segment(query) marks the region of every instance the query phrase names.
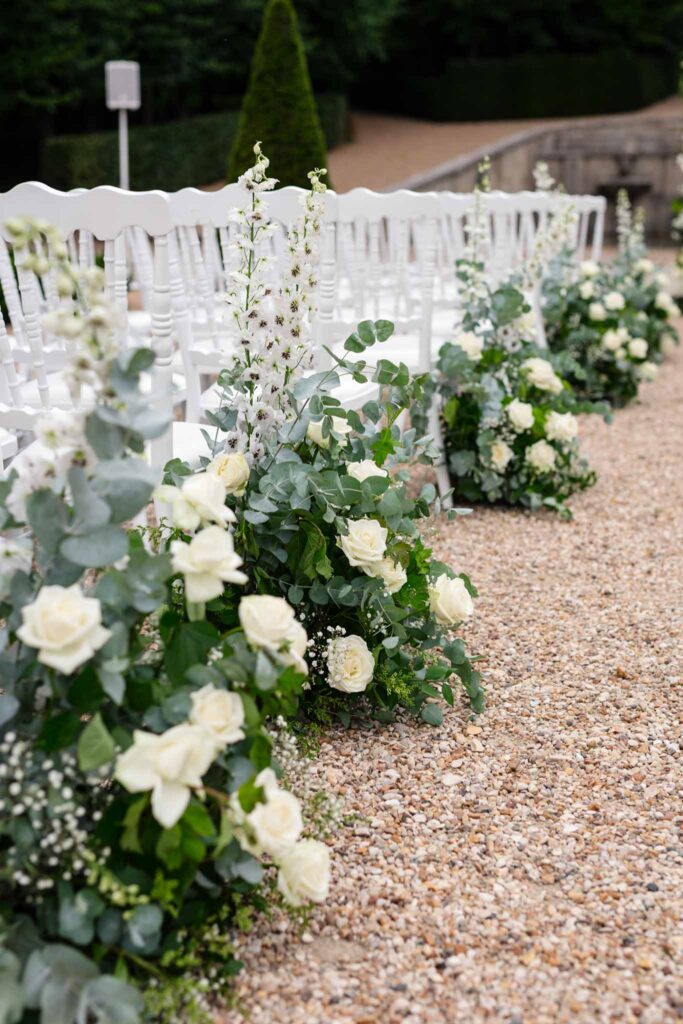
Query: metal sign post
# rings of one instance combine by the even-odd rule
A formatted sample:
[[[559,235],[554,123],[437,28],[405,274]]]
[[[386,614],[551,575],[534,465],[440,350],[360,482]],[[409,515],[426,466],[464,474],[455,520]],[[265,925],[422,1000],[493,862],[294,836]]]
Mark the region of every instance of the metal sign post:
[[[123,189],[129,189],[128,115],[128,111],[140,109],[140,65],[135,61],[110,61],[105,64],[106,105],[109,110],[118,110],[119,120],[119,186]]]

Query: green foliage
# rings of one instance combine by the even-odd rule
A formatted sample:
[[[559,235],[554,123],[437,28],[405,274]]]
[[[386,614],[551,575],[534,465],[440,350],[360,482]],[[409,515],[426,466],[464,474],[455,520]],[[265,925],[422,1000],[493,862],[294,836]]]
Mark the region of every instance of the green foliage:
[[[303,46],[291,0],[269,0],[254,54],[248,89],[243,102],[237,134],[230,152],[228,180],[235,180],[251,165],[254,142],[260,141],[269,154],[271,162],[270,170],[281,186],[294,185],[305,187],[308,183],[307,173],[313,168],[326,166],[325,142],[316,109]]]

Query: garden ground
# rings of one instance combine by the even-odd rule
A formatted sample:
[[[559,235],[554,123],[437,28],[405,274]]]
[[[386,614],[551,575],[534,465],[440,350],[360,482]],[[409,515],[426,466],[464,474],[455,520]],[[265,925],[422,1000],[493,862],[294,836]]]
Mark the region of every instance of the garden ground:
[[[582,424],[583,444],[600,477],[596,488],[573,499],[574,521],[487,507],[443,528],[435,538],[436,550],[457,569],[471,573],[482,594],[467,642],[483,654],[489,710],[474,723],[462,704],[436,729],[406,721],[368,731],[329,729],[311,769],[357,820],[335,836],[334,881],[329,902],[314,913],[302,942],[285,919],[276,916],[273,929],[258,924],[240,951],[246,965],[237,988],[251,1024],[395,1024],[565,1024],[658,1024],[683,1019],[683,845],[680,797],[683,742],[683,464],[683,352],[678,352],[642,392],[642,402],[618,413],[612,426],[594,417]],[[243,1017],[232,1011],[219,1018],[222,1024],[237,1024]]]

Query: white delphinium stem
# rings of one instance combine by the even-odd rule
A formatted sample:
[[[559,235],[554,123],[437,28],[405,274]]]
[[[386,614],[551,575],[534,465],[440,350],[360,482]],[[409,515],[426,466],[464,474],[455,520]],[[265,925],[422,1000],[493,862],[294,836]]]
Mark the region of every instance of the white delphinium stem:
[[[474,306],[487,296],[485,268],[485,249],[489,234],[488,215],[483,199],[484,194],[489,192],[491,187],[490,176],[490,157],[485,157],[478,166],[478,176],[474,191],[474,197],[471,213],[467,220],[467,241],[464,258],[459,267],[460,276],[464,279],[462,283],[462,302],[464,306]]]
[[[546,228],[537,234],[532,252],[523,267],[523,287],[530,290],[540,283],[551,261],[560,254],[568,244],[571,233],[576,224],[577,218],[576,208],[571,202],[566,201],[552,218]]]

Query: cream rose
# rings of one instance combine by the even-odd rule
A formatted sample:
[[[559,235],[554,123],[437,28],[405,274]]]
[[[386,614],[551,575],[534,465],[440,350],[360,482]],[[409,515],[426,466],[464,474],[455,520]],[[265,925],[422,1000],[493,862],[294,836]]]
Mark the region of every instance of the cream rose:
[[[320,447],[326,449],[330,447],[331,435],[323,436],[323,418],[322,420],[309,422],[307,430],[307,437]],[[352,432],[352,428],[348,421],[342,417],[331,416],[331,432],[342,437]]]
[[[356,520],[346,520],[348,531],[346,535],[340,537],[339,543],[350,564],[370,572],[373,565],[377,563],[384,557],[388,532],[377,520],[366,518]]]
[[[359,462],[348,463],[346,467],[346,473],[355,479],[360,482],[372,477],[387,477],[387,472],[383,469],[377,466],[372,460],[367,459]]]
[[[469,330],[458,335],[454,340],[454,344],[462,349],[471,361],[477,361],[481,358],[483,350],[483,339]]]
[[[244,584],[248,582],[248,577],[238,569],[243,561],[234,549],[233,539],[230,533],[218,526],[209,526],[194,536],[189,543],[179,540],[173,541],[171,547],[173,572],[182,573],[184,577],[186,599],[193,603],[203,603],[220,596],[223,592],[225,583]]]
[[[600,271],[599,265],[594,261],[589,260],[587,261],[582,261],[580,265],[580,273],[585,277],[593,277],[598,275]]]
[[[674,301],[671,296],[666,290],[662,289],[657,294],[655,300],[655,306],[659,309],[665,312],[670,316],[677,315],[679,311],[677,305]]]
[[[459,577],[451,578],[445,574],[441,574],[432,584],[429,588],[430,610],[440,624],[448,626],[455,626],[464,621],[472,615],[474,610],[474,604],[463,580]]]
[[[330,854],[328,848],[317,840],[306,839],[300,841],[279,860],[278,887],[288,903],[293,906],[297,907],[310,902],[321,903],[328,897],[330,878]]]
[[[639,366],[640,374],[645,381],[650,381],[654,380],[658,372],[658,366],[653,362],[644,362]]]
[[[641,258],[634,263],[634,272],[648,275],[654,270],[654,263],[649,259],[645,258]]]
[[[524,361],[521,368],[526,372],[529,382],[541,390],[547,391],[554,394],[559,394],[563,388],[563,383],[555,373],[551,365],[548,361],[538,357],[533,357]]]
[[[594,294],[594,285],[592,281],[586,281],[581,283],[579,287],[579,292],[582,299],[587,300],[591,299]]]
[[[646,340],[641,338],[633,338],[628,344],[628,351],[631,356],[636,359],[646,359],[648,352],[648,345]]]
[[[545,430],[546,434],[549,439],[563,442],[569,442],[577,436],[578,432],[578,423],[575,416],[570,413],[561,414],[551,410],[547,418]]]
[[[38,649],[38,661],[66,675],[70,675],[93,656],[110,638],[111,632],[102,625],[99,599],[85,596],[77,583],[67,588],[58,585],[44,586],[34,601],[22,608],[23,623],[16,632],[18,637],[25,645]]]
[[[363,692],[372,680],[375,667],[374,659],[364,639],[359,636],[351,635],[337,637],[329,641],[327,652],[328,683],[333,688],[346,693],[356,693]]]
[[[540,440],[528,448],[526,454],[526,460],[537,472],[542,473],[548,472],[553,469],[556,459],[556,453],[554,448],[544,440]]]
[[[404,586],[407,581],[407,575],[405,570],[400,563],[386,556],[377,563],[373,563],[371,575],[375,577],[383,580],[388,593],[392,594],[397,592]]]
[[[604,305],[607,310],[614,311],[618,311],[624,309],[625,305],[625,301],[623,296],[620,292],[614,291],[610,291],[604,298]]]
[[[602,337],[602,347],[609,351],[616,352],[621,346],[623,342],[623,338],[618,330],[608,329]]]
[[[246,637],[251,646],[263,649],[275,655],[286,664],[292,664],[300,671],[307,673],[307,668],[304,658],[307,641],[307,636],[305,630],[295,617],[294,611],[284,598],[266,595],[251,595],[241,599],[238,609],[239,620]]]
[[[243,702],[236,692],[216,688],[213,684],[208,684],[191,694],[192,707],[188,720],[191,724],[203,728],[214,742],[218,751],[230,744],[236,743],[244,738],[243,726],[245,719]]]
[[[599,302],[592,302],[589,306],[589,310],[588,310],[590,319],[597,322],[602,321],[606,319],[606,311],[604,306]]]
[[[505,409],[506,414],[514,430],[519,433],[532,428],[534,421],[533,406],[518,399],[514,399]]]
[[[213,523],[223,525],[235,521],[235,514],[225,506],[226,489],[220,477],[214,473],[202,472],[188,477],[180,488],[168,485],[159,486],[154,494],[159,501],[171,503],[173,525],[191,533],[199,527]]]
[[[265,803],[258,803],[246,818],[246,822],[254,836],[255,840],[257,855],[265,854],[273,858],[279,858],[292,848],[299,838],[303,829],[303,822],[300,803],[292,793],[279,789],[268,795]]]
[[[492,443],[490,451],[490,459],[492,467],[499,472],[503,472],[513,457],[514,453],[511,447],[505,441],[498,439]]]
[[[133,745],[117,758],[114,776],[130,793],[152,791],[151,807],[154,817],[166,829],[172,828],[182,816],[189,803],[192,790],[201,788],[203,775],[207,772],[215,756],[216,751],[204,728],[186,723],[173,727],[160,735],[138,730],[134,732]]]
[[[217,456],[207,467],[207,472],[218,476],[224,486],[226,493],[237,496],[242,496],[246,489],[250,474],[250,465],[242,452],[229,452]]]

